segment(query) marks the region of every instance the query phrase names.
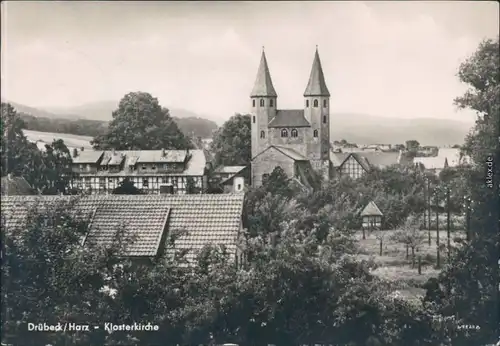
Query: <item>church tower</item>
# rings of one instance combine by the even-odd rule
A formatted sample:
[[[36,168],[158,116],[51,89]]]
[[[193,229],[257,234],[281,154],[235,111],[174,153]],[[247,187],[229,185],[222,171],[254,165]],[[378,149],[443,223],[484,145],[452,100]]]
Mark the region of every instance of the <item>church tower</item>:
[[[330,94],[326,84],[317,47],[315,54],[308,83],[304,93],[304,116],[311,125],[309,142],[307,148],[307,156],[315,169],[322,171],[326,178],[330,173],[329,155],[330,147]]]
[[[252,158],[268,147],[269,143],[269,137],[268,124],[270,120],[276,116],[277,102],[277,94],[274,88],[271,78],[264,50],[263,50],[254,86],[250,96],[251,102],[251,132],[252,140],[251,146]]]

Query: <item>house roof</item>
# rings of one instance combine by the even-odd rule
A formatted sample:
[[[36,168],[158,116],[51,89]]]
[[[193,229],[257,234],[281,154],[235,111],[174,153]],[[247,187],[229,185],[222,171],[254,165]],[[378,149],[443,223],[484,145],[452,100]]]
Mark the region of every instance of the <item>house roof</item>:
[[[296,161],[308,161],[307,158],[306,158],[297,152],[295,150],[279,146],[272,145],[263,150],[252,159],[253,160],[257,157],[263,154],[269,150],[274,149],[285,155],[290,158]]]
[[[240,172],[248,166],[218,166],[214,171],[214,173],[221,173],[232,174],[236,174]]]
[[[308,83],[303,96],[330,96],[330,94],[326,84],[319,56],[318,49],[316,50],[312,67]]]
[[[158,253],[165,244],[159,241],[165,238],[164,232],[171,234],[179,232],[186,233],[176,240],[174,248],[180,250],[193,250],[187,255],[188,259],[193,259],[197,251],[207,244],[224,244],[230,253],[234,253],[239,232],[244,198],[243,194],[194,194],[192,195],[94,195],[82,197],[68,196],[2,196],[2,213],[6,218],[6,227],[21,227],[26,221],[31,207],[38,206],[36,210],[41,211],[45,208],[53,208],[57,203],[75,201],[74,210],[81,215],[91,215],[90,228],[86,242],[96,241],[105,244],[109,243],[121,224],[125,224],[125,235],[137,235],[137,240],[126,249],[125,255],[132,256],[153,256]],[[167,253],[172,253],[172,249],[167,249]]]
[[[80,164],[84,164],[97,163],[97,162],[101,157],[103,155],[104,151],[98,150],[85,150],[83,151],[79,151],[77,156],[73,158],[73,163]]]
[[[337,167],[341,166],[341,165],[350,154],[351,153],[336,153],[332,151],[330,151],[329,156],[330,156],[330,160],[333,166],[333,167]]]
[[[24,177],[8,175],[1,178],[1,195],[32,195],[34,192],[33,188],[29,184]]]
[[[268,125],[270,128],[287,127],[310,127],[310,123],[306,119],[304,115],[304,109],[292,109],[288,110],[276,110],[276,116],[270,121]]]
[[[347,161],[350,156],[354,157],[359,164],[367,171],[372,167],[383,168],[393,165],[400,164],[404,164],[405,160],[400,152],[381,152],[376,151],[372,152],[363,152],[341,153],[334,153],[334,157],[339,159],[341,154],[347,155],[344,160],[340,165],[341,166]],[[330,156],[332,159],[332,154]]]
[[[261,59],[256,78],[254,86],[250,96],[253,97],[277,97],[277,94],[274,88],[268,66],[266,56],[263,50],[261,57]]]
[[[135,151],[114,151],[105,151],[103,155],[103,162],[107,162],[108,166],[124,160],[124,165],[122,170],[117,172],[107,170],[94,172],[84,172],[79,174],[83,176],[137,176],[157,176],[159,173],[146,173],[139,171],[129,171],[128,167],[143,163],[155,163],[159,164],[166,163],[181,163],[185,162],[185,168],[183,172],[162,173],[162,175],[185,176],[203,176],[205,171],[207,159],[203,150],[190,150],[188,156],[186,150],[165,150],[165,155],[162,157],[162,150],[139,150]],[[78,164],[82,162],[75,162]]]
[[[362,216],[383,216],[383,214],[375,203],[376,202],[370,201],[367,206],[362,210],[361,215]]]
[[[448,167],[456,167],[462,164],[466,164],[470,162],[470,158],[467,156],[462,156],[459,148],[439,148],[437,156],[427,157],[415,157],[413,161],[416,163],[421,164],[427,169],[445,169],[445,164],[447,161]]]

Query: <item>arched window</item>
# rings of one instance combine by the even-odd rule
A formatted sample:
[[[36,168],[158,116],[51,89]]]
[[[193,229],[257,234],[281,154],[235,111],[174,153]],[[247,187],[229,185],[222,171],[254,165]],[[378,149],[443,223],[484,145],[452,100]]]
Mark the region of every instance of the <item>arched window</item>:
[[[256,121],[256,117],[254,115],[253,117],[253,123],[257,122]],[[254,99],[254,101],[255,101],[255,100]]]
[[[263,107],[264,107],[265,103],[264,99],[260,99],[260,106]]]
[[[327,106],[327,101],[325,98],[323,101],[323,107],[326,108]]]
[[[286,129],[282,129],[281,132],[281,137],[288,137],[288,131]]]
[[[316,98],[313,102],[313,105],[316,109],[318,106],[318,101]]]
[[[269,105],[270,107],[274,107],[274,100],[272,99],[269,100]]]
[[[296,129],[292,129],[291,132],[291,137],[298,137],[298,131]]]
[[[255,107],[256,103],[254,98],[252,101],[252,106]]]
[[[317,139],[318,135],[318,130],[314,130],[313,133],[313,137],[316,137]]]
[[[325,123],[326,125],[327,121],[327,117],[325,114],[323,117],[323,123]]]
[[[306,107],[309,107],[309,100],[306,100]]]
[[[265,133],[266,132],[262,131],[260,133],[260,138],[265,138]]]

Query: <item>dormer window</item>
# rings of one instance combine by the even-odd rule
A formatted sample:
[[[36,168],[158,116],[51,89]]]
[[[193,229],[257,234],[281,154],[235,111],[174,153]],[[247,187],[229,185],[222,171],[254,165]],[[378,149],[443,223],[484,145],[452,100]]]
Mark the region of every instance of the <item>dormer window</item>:
[[[306,107],[309,107],[309,100],[306,100]]]
[[[323,108],[327,108],[327,101],[325,98],[323,101]]]
[[[296,129],[292,129],[291,133],[291,137],[298,137],[298,131]]]
[[[265,106],[265,102],[264,99],[260,99],[260,106],[263,107]]]
[[[256,117],[254,116],[252,118],[254,124],[256,121]],[[254,101],[255,101],[255,100],[254,99]]]
[[[288,131],[286,129],[282,129],[281,132],[281,137],[288,137]]]
[[[313,137],[317,138],[318,136],[318,130],[314,130],[313,133]]]
[[[265,138],[265,131],[261,131],[260,134],[260,138]]]
[[[256,105],[255,99],[253,99],[252,102],[252,106],[255,107]]]
[[[146,170],[147,166],[146,168],[146,165],[142,165],[142,170]]]
[[[152,170],[156,170],[156,166],[154,165],[150,168],[152,168]]]
[[[318,106],[318,101],[316,98],[313,102],[313,105],[316,109]]]
[[[269,100],[269,105],[270,107],[274,107],[274,100],[272,99]]]

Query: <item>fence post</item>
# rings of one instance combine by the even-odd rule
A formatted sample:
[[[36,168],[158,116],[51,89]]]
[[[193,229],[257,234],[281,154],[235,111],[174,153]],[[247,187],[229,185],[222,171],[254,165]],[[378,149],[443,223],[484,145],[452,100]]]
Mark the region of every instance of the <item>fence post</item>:
[[[418,260],[418,274],[421,275],[421,256],[419,253]]]

